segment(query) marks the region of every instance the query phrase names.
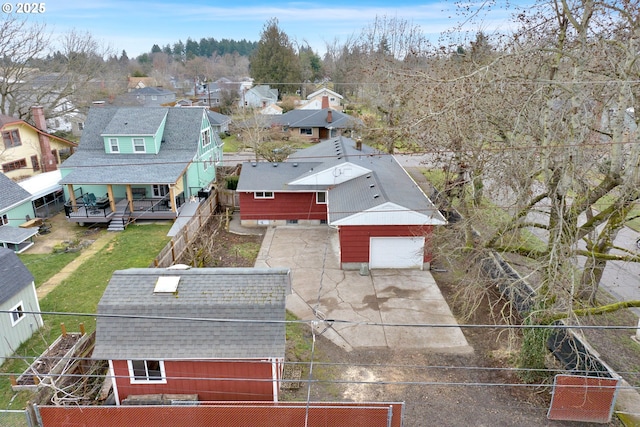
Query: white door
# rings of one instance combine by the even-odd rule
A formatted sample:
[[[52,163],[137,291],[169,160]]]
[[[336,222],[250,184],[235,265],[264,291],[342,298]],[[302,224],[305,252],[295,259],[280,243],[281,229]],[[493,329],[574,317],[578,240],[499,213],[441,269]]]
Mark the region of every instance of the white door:
[[[370,237],[370,247],[369,268],[373,269],[392,268],[418,268],[422,269],[423,263],[425,237]]]

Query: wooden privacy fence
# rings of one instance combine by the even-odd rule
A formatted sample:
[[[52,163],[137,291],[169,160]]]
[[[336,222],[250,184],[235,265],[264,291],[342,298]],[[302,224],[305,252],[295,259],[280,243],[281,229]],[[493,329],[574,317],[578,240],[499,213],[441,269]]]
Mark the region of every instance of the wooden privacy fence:
[[[169,267],[177,262],[185,251],[192,240],[197,237],[200,231],[210,216],[214,214],[217,207],[218,202],[217,192],[212,191],[210,196],[202,203],[197,208],[193,216],[160,252],[154,260],[152,267],[163,268]]]

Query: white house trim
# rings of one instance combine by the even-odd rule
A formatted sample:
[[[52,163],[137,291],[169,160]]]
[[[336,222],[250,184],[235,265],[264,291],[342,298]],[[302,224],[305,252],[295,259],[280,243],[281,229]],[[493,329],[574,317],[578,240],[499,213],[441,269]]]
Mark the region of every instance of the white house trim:
[[[431,216],[407,208],[391,202],[387,202],[369,209],[335,221],[330,221],[331,226],[368,225],[445,225],[446,223],[437,210],[437,216]]]

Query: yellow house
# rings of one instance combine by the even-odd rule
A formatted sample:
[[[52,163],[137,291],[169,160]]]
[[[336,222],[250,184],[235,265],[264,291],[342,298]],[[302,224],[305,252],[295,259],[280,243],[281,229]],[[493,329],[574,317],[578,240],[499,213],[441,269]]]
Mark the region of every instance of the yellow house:
[[[42,107],[36,106],[31,109],[35,126],[30,124],[23,120],[0,114],[0,130],[2,138],[0,145],[0,166],[4,175],[17,182],[47,172],[56,171],[61,160],[61,154],[71,154],[77,146],[77,143],[49,134],[46,130],[46,125]]]

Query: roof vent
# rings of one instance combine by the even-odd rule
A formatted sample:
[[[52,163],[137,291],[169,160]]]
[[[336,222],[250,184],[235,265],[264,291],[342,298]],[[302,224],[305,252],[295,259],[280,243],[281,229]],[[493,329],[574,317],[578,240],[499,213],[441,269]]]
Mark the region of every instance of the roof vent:
[[[371,185],[368,187],[373,188],[375,187],[375,184],[369,184]]]
[[[177,292],[177,288],[180,280],[180,276],[160,276],[157,280],[154,290],[154,294],[173,293]]]
[[[293,167],[298,167],[298,163],[293,163]]]
[[[367,175],[366,178],[367,179],[371,178],[371,175]]]
[[[374,194],[373,198],[376,199],[380,197],[380,195],[378,194]]]
[[[252,167],[256,167],[257,165],[258,164],[254,162],[253,164],[252,162]]]
[[[278,163],[273,163],[273,167],[277,167],[278,165]]]

